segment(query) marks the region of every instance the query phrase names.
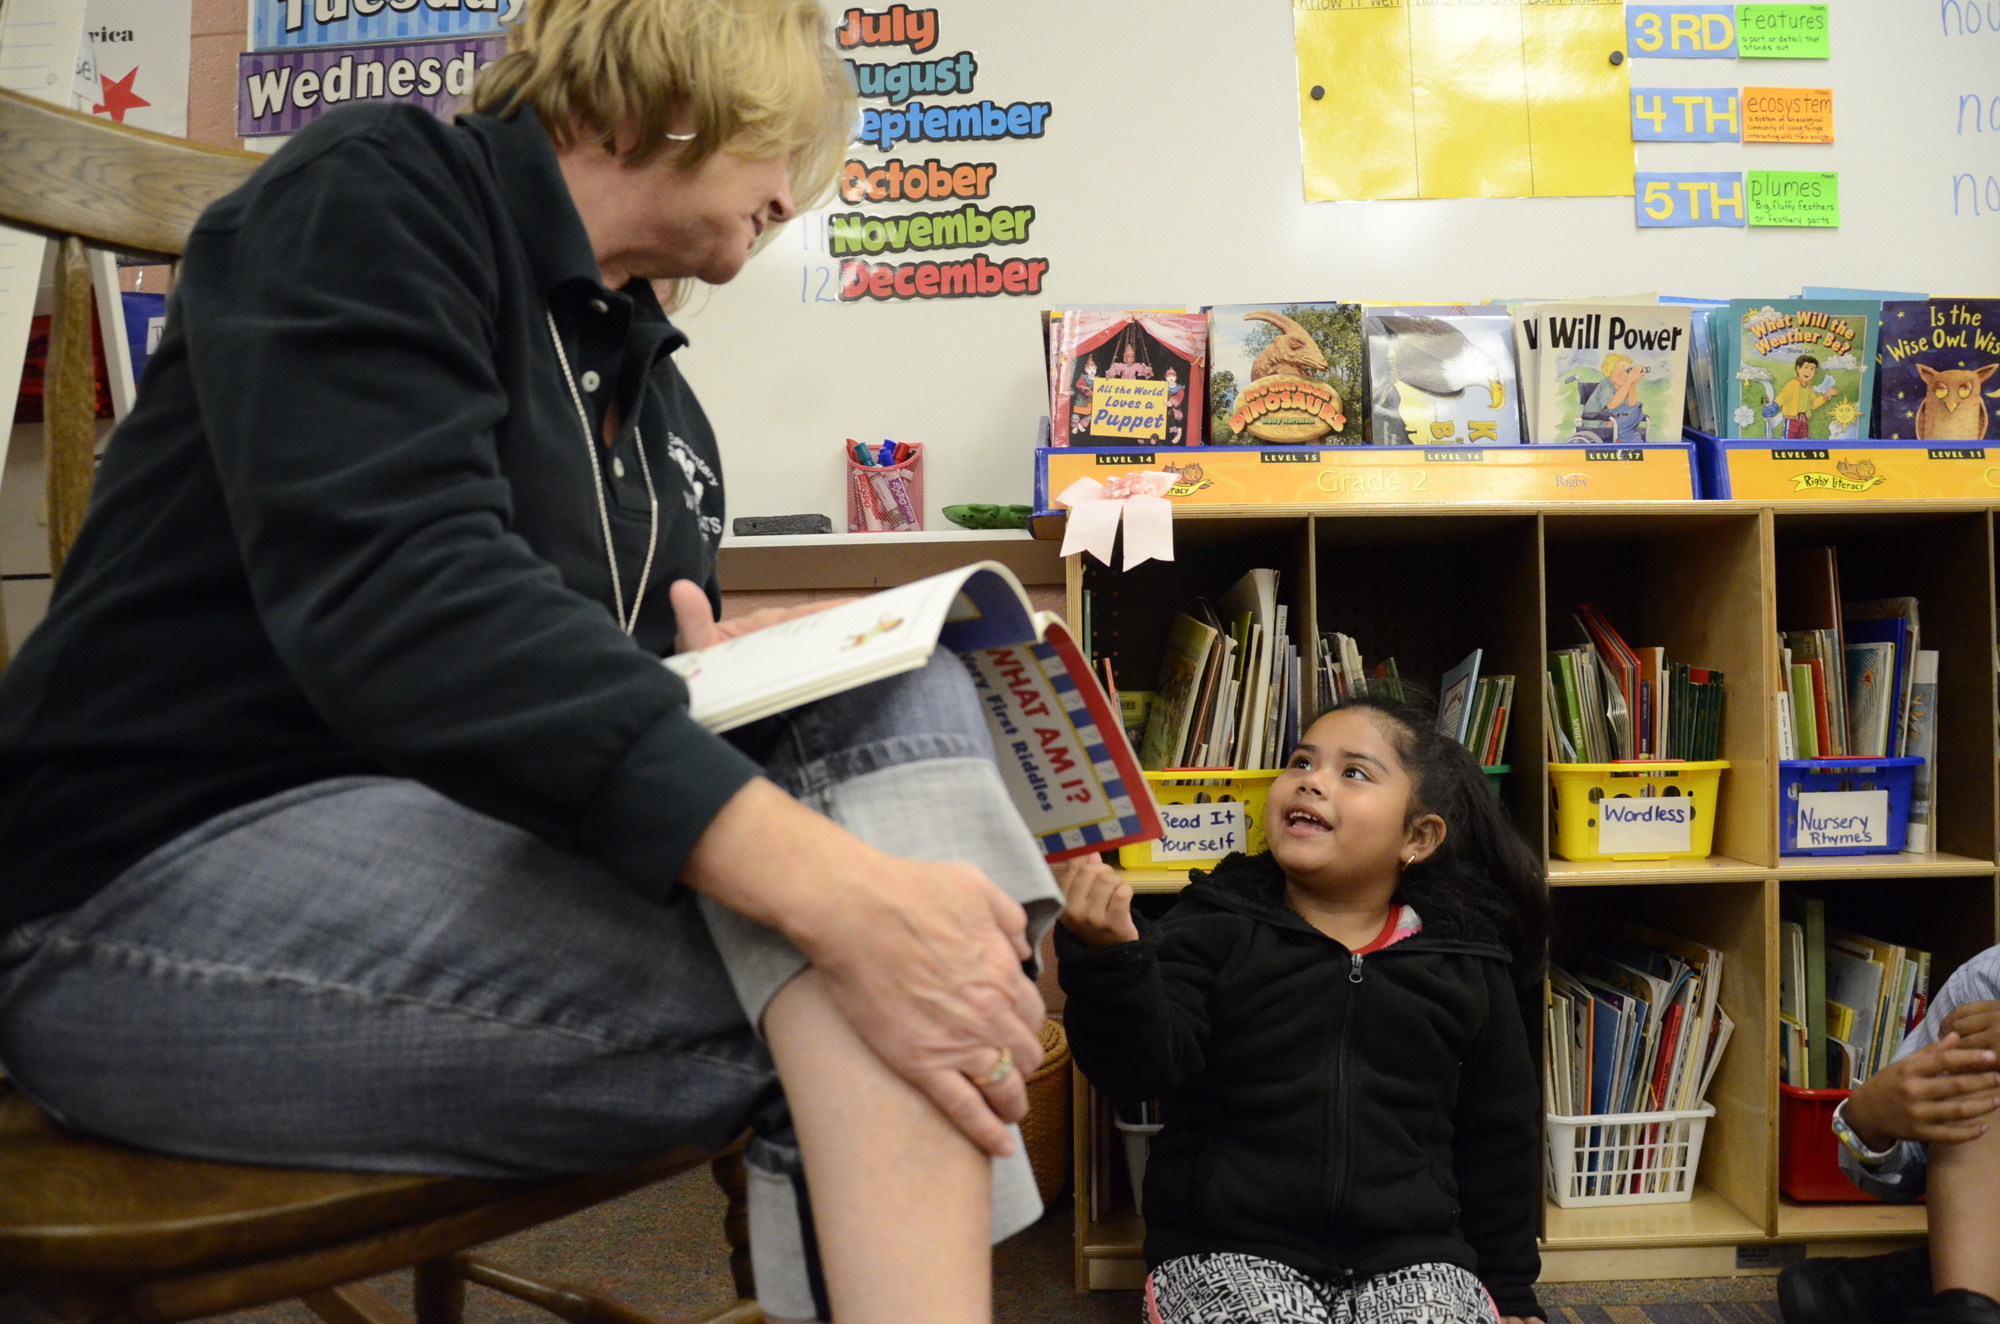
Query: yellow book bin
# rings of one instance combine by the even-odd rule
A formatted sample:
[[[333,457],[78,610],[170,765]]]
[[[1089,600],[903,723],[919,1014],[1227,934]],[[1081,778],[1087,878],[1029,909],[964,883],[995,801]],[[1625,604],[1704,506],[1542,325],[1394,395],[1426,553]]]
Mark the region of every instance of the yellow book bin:
[[[1556,799],[1556,855],[1568,861],[1703,859],[1711,855],[1720,777],[1729,766],[1728,760],[1550,764]]]
[[[1282,770],[1183,769],[1142,773],[1158,805],[1167,830],[1164,839],[1119,848],[1119,866],[1126,870],[1180,870],[1215,867],[1230,851],[1258,852],[1266,849],[1265,806],[1270,786]],[[1209,807],[1197,813],[1195,806]]]

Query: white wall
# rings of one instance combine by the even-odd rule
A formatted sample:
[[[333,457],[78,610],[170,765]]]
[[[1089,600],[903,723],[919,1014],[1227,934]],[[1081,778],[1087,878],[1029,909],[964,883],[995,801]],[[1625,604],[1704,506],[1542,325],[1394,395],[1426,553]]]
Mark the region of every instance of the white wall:
[[[1032,243],[988,254],[1046,256],[1052,263],[1046,297],[846,306],[800,301],[804,269],[831,260],[805,246],[819,227],[797,226],[683,322],[694,342],[682,359],[723,439],[732,514],[823,511],[843,521],[841,439],[926,441],[930,527],[951,501],[1026,501],[1037,419],[1047,410],[1036,312],[1040,307],[1098,303],[1190,304],[1347,298],[1444,301],[1640,290],[1719,296],[1788,295],[1811,283],[2000,295],[2000,206],[1995,206],[2000,191],[2000,0],[1942,0],[1979,24],[1970,36],[1943,36],[1939,0],[1833,0],[1831,61],[1630,61],[1637,86],[1797,85],[1835,89],[1836,146],[1645,145],[1638,167],[1653,170],[1831,169],[1840,172],[1844,225],[1840,230],[1637,230],[1630,198],[1303,203],[1291,13],[1283,0],[1161,0],[1115,5],[1098,0],[931,0],[940,11],[940,42],[924,57],[893,47],[857,57],[889,62],[974,50],[981,65],[975,97],[1054,102],[1044,140],[1001,144],[916,144],[895,154],[998,163],[991,202],[1038,207]],[[1953,175],[1975,175],[1982,214],[1953,214]],[[1979,97],[1986,130],[1959,129],[1960,96]],[[922,203],[868,207],[878,213],[934,208]],[[1150,183],[1108,183],[1112,171]]]

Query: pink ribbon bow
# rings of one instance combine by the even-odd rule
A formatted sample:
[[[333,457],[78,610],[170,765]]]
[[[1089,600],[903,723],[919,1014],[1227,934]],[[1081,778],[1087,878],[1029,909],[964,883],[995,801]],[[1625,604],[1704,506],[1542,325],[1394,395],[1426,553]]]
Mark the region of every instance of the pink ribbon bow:
[[[1084,549],[1108,566],[1122,520],[1124,530],[1124,571],[1151,559],[1173,561],[1172,506],[1165,496],[1175,482],[1173,474],[1155,471],[1138,471],[1101,482],[1089,477],[1077,479],[1055,498],[1058,503],[1070,508],[1062,554],[1067,556]]]

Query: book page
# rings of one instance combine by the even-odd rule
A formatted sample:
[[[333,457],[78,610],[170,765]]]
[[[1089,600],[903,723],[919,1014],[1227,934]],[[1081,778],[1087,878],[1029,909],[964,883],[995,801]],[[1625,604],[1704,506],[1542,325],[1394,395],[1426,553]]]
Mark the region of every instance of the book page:
[[[950,623],[952,637],[1004,638],[1010,623],[1018,641],[1033,637],[1025,593],[1003,565],[982,562],[779,624],[702,649],[669,657],[663,662],[688,683],[691,717],[718,733],[860,685],[923,666]],[[1011,613],[998,607],[1010,591],[1015,602]]]

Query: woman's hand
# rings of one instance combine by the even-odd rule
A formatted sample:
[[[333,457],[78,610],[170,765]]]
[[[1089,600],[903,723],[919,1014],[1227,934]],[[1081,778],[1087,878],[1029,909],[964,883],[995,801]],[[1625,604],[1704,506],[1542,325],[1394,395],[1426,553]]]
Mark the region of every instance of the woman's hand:
[[[725,621],[717,622],[705,591],[691,580],[677,580],[670,586],[669,596],[676,618],[679,636],[678,652],[692,651],[850,602],[854,598],[840,598],[788,608],[765,608]]]
[[[1988,1123],[1978,1120],[2000,1108],[2000,1074],[1995,1074],[1996,1054],[1991,1050],[1963,1047],[1959,1032],[1948,1032],[1937,1041],[1870,1076],[1849,1098],[1844,1114],[1847,1123],[1871,1149],[1884,1150],[1897,1140],[1916,1140],[1931,1144],[1972,1141],[1985,1133]]]
[[[1025,912],[971,865],[908,860],[879,851],[759,777],[731,798],[700,837],[682,874],[687,883],[724,905],[786,934],[819,972],[835,1005],[879,1059],[921,1091],[975,1144],[998,1156],[1014,1147],[1006,1125],[1026,1115],[1025,1075],[1041,1063],[1042,998],[1021,969],[1029,956]],[[1011,1055],[1015,1070],[988,1084],[1003,1049]]]
[[[1088,855],[1055,865],[1054,873],[1065,895],[1065,908],[1060,922],[1088,946],[1100,948],[1139,940],[1139,934],[1130,912],[1132,888],[1096,855]]]

